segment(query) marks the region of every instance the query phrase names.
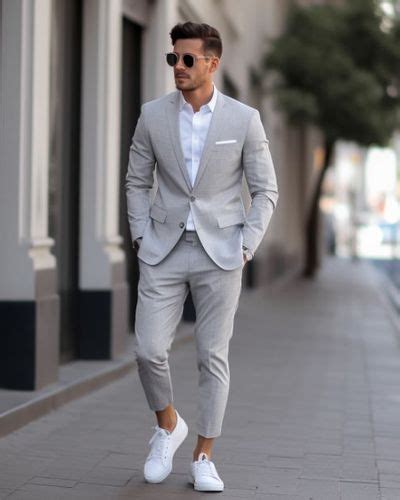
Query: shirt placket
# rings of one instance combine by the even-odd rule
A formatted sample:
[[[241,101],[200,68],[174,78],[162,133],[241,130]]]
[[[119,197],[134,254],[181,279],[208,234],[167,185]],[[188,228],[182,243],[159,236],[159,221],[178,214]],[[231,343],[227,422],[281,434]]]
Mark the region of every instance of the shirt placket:
[[[199,157],[199,137],[200,117],[200,113],[194,113],[193,117],[192,134],[192,168],[191,175],[192,185],[194,185],[196,174],[198,169]]]

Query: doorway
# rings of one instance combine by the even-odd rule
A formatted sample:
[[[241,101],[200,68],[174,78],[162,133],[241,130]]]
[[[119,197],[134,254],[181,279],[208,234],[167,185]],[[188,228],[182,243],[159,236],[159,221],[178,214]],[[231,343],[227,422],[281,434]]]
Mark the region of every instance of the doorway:
[[[55,241],[54,252],[57,262],[58,291],[60,302],[60,362],[66,362],[76,357],[76,342],[78,323],[79,200],[80,142],[81,59],[82,43],[82,0],[52,0],[51,37],[50,118],[49,185],[49,234]]]
[[[141,70],[142,36],[143,28],[126,17],[123,17],[122,75],[121,110],[121,147],[120,156],[121,160],[120,169],[120,233],[124,241],[123,246],[126,258],[126,264],[127,280],[129,288],[129,322],[130,332],[134,331],[135,312],[137,299],[138,267],[137,258],[133,249],[127,215],[127,208],[125,188],[125,180],[129,158],[129,150],[137,121],[140,115],[141,99]]]

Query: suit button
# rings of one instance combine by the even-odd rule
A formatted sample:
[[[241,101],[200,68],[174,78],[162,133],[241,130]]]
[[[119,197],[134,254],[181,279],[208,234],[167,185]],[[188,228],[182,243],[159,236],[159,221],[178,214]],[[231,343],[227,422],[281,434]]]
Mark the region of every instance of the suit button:
[[[180,228],[184,228],[185,225],[184,222],[180,222],[179,225]]]
[[[194,202],[196,200],[195,196],[191,196],[190,199],[191,202]]]

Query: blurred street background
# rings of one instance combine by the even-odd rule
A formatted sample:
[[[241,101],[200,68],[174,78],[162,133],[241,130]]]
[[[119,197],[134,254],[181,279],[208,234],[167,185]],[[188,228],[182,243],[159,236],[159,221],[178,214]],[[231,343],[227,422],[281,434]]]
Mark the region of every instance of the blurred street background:
[[[171,354],[177,404],[191,426],[190,440],[178,451],[175,474],[162,486],[145,485],[141,471],[153,425],[137,376],[133,352],[138,265],[129,234],[124,187],[129,149],[142,103],[174,91],[173,75],[163,56],[171,47],[168,33],[174,24],[189,20],[211,24],[220,31],[225,49],[215,83],[220,91],[260,110],[278,178],[280,198],[265,239],[244,272],[243,291],[231,350],[232,382],[224,433],[216,447],[216,463],[227,485],[226,498],[264,498],[268,500],[400,500],[400,150],[400,0],[0,0],[0,498],[42,499],[73,498],[190,498],[195,496],[184,481],[194,437],[196,378],[192,332],[195,313],[189,297]],[[251,202],[244,182],[243,197]]]

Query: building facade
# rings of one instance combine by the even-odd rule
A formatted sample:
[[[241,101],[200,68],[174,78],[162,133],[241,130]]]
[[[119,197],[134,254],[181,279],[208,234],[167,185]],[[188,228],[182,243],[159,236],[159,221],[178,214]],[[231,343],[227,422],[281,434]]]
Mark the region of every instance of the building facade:
[[[215,83],[219,90],[260,109],[277,171],[280,193],[279,206],[247,277],[249,284],[265,284],[275,275],[300,268],[303,256],[303,229],[308,187],[318,135],[313,131],[292,130],[275,108],[271,96],[264,94],[252,77],[267,47],[267,38],[277,36],[283,28],[289,0],[26,0],[0,0],[0,176],[0,315],[2,319],[2,348],[0,352],[0,387],[27,390],[38,389],[56,381],[59,365],[73,359],[115,359],[125,350],[127,336],[133,325],[138,273],[136,259],[132,251],[126,214],[124,183],[130,144],[142,103],[174,90],[172,71],[165,63],[163,54],[170,49],[169,31],[176,22],[189,20],[212,24],[220,30],[224,44],[222,66]]]

